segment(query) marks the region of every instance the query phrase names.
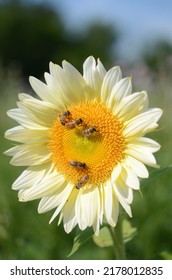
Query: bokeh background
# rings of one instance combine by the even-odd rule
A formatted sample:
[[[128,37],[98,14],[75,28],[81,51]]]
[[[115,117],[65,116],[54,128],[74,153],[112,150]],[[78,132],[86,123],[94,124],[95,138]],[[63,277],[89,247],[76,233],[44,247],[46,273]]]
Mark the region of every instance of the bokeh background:
[[[32,75],[43,80],[43,73],[48,70],[49,61],[60,64],[63,59],[68,60],[82,72],[82,62],[87,56],[92,55],[101,59],[107,69],[114,65],[120,65],[125,76],[132,76],[134,91],[148,90],[150,98],[150,107],[161,107],[164,111],[163,117],[160,123],[160,128],[151,136],[163,146],[156,156],[159,164],[163,167],[172,163],[172,153],[171,149],[172,133],[171,115],[172,93],[172,1],[166,0],[139,1],[135,0],[82,0],[44,0],[6,1],[0,0],[0,104],[1,108],[0,129],[1,136],[0,177],[0,259],[66,259],[70,251],[75,231],[68,235],[64,231],[62,226],[57,227],[57,220],[52,225],[47,224],[53,212],[41,215],[36,214],[38,201],[23,203],[17,202],[17,192],[11,190],[12,183],[24,169],[9,165],[9,158],[2,153],[13,144],[3,138],[4,132],[16,124],[5,115],[7,110],[16,107],[17,95],[20,91],[33,94],[28,82],[28,76]],[[143,196],[136,192],[133,205],[132,203],[133,218],[130,220],[133,226],[138,228],[138,232],[134,239],[126,244],[127,259],[172,259],[172,176],[170,170],[141,191]],[[67,259],[113,259],[113,252],[111,248],[98,248],[90,239],[79,251]]]

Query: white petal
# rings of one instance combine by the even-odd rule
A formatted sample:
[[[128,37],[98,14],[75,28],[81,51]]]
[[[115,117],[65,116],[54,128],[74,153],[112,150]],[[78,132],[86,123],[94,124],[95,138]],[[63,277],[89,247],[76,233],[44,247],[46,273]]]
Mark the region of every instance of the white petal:
[[[76,189],[74,189],[65,205],[64,206],[62,210],[63,216],[63,220],[64,228],[67,233],[70,233],[76,225],[77,223],[76,217],[75,208],[76,199],[78,194]]]
[[[6,131],[5,134],[5,138],[7,138],[7,139],[23,143],[28,143],[26,144],[35,143],[44,143],[49,141],[49,130],[42,130],[40,133],[40,130],[35,130],[27,129],[21,126],[16,126],[18,127],[15,127]]]
[[[65,71],[70,89],[71,92],[75,99],[75,103],[78,102],[85,101],[85,94],[87,90],[88,87],[87,87],[86,83],[81,74],[77,71],[75,67],[74,67],[69,63],[65,61],[63,61],[63,64],[62,64]]]
[[[34,99],[35,100],[39,100],[30,95],[25,93],[19,93],[18,96],[19,100],[23,102],[25,100],[30,100]]]
[[[51,108],[45,105],[46,104],[42,102],[44,101],[36,102],[32,100],[26,100],[22,102],[17,102],[17,104],[23,114],[30,119],[35,123],[39,124],[39,125],[47,127],[51,127],[54,122],[54,121],[58,116],[58,111]]]
[[[73,188],[74,187],[70,184],[63,184],[61,188],[60,186],[55,193],[48,196],[42,198],[40,202],[38,207],[38,211],[39,213],[43,213],[49,211],[54,208],[58,206],[67,201],[68,198]]]
[[[42,124],[39,119],[40,118],[35,117],[37,116],[27,108],[26,108],[22,102],[17,102],[17,104],[19,108],[23,114],[34,122],[42,126],[42,125],[45,126],[45,124]]]
[[[88,196],[89,202],[89,208],[87,208],[87,212],[86,215],[87,213],[88,226],[92,226],[95,220],[98,220],[98,208],[100,199],[99,194],[98,187],[93,187],[93,189],[89,192]],[[83,193],[82,195],[84,195]]]
[[[104,187],[104,194],[103,198],[104,202],[104,214],[106,219],[109,224],[113,227],[116,225],[118,219],[119,209],[119,205],[118,200],[115,193],[114,192],[112,185],[111,186],[110,182],[106,182],[103,187]]]
[[[123,98],[119,104],[115,109],[115,113],[121,121],[125,121],[130,119],[142,112],[142,111],[145,107],[144,105],[147,98],[147,93],[143,91],[144,92],[137,92]]]
[[[57,88],[59,93],[60,93],[61,97],[66,98],[67,98],[67,96],[65,97],[66,94],[68,94],[69,87],[67,79],[67,77],[63,68],[58,65],[51,62],[50,61],[49,68],[50,68],[51,80],[52,85],[50,85],[54,88]]]
[[[19,193],[19,200],[22,201],[28,201],[40,198],[44,196],[47,196],[56,192],[60,189],[60,191],[59,192],[63,190],[65,187],[65,177],[61,174],[59,174],[59,173],[55,171],[51,173],[44,176],[44,180],[42,180],[37,184],[27,189],[20,190]]]
[[[20,151],[20,146],[19,145],[14,147],[13,147],[5,151],[4,154],[8,156],[13,156]]]
[[[59,226],[62,221],[63,217],[63,213],[59,211],[61,211],[61,209],[62,209],[60,204],[58,208],[57,208],[51,219],[49,222],[49,224],[54,220],[54,216],[53,218],[54,215],[55,217],[60,213],[58,222],[57,226],[58,224]]]
[[[42,130],[46,130],[48,128],[44,126],[43,126],[36,122],[32,119],[29,119],[28,116],[25,115],[21,110],[21,109],[16,108],[18,109],[12,109],[7,112],[8,116],[16,121],[23,126],[30,129]]]
[[[109,99],[112,89],[115,85],[122,77],[122,76],[121,72],[120,67],[113,67],[107,72],[103,80],[101,91],[101,100],[106,104]]]
[[[99,234],[100,224],[102,223],[102,219],[103,213],[101,215],[101,212],[103,212],[101,208],[101,194],[99,188],[95,188],[95,191],[98,193],[96,194],[97,200],[95,201],[96,205],[96,213],[95,218],[93,224],[93,228],[95,235],[98,235]]]
[[[75,102],[76,98],[75,94],[73,91],[72,85],[70,84],[71,80],[71,78],[69,82],[68,76],[62,68],[58,65],[51,62],[50,63],[50,72],[52,76],[52,84],[51,86],[55,96],[59,98],[57,99],[62,99],[64,104],[67,106],[68,105],[70,105]]]
[[[53,76],[55,75],[50,75],[49,73],[45,72],[44,75],[45,80],[54,99],[54,105],[62,112],[66,110],[66,107],[68,103],[66,105],[65,101],[68,101],[67,96],[65,96],[58,82],[56,77]],[[55,66],[51,61],[50,64],[50,70],[52,66],[54,69],[55,67]],[[63,80],[65,79],[63,74]],[[59,68],[62,70],[60,67],[59,65]],[[58,68],[58,66],[56,67]]]
[[[113,186],[114,190],[116,195],[117,196],[120,203],[130,217],[132,217],[131,209],[129,204],[131,203],[133,194],[132,195],[132,191],[127,185],[126,187],[125,183],[121,182],[121,180],[120,180],[115,184]]]
[[[121,165],[119,162],[114,168],[111,175],[111,179],[112,185],[114,183],[120,174],[121,172]]]
[[[16,148],[15,153],[13,157],[10,162],[13,165],[18,166],[22,166],[37,165],[50,161],[51,154],[48,150],[46,145],[34,144],[23,144],[21,145],[14,148]]]
[[[99,190],[100,202],[99,217],[100,224],[103,224],[103,220],[104,210],[104,185],[102,184],[99,185]]]
[[[142,149],[143,147],[148,149],[151,153],[157,152],[160,148],[161,147],[160,144],[153,140],[149,138],[145,137],[143,137],[139,138],[131,139],[127,145],[128,149],[129,148],[137,147]]]
[[[113,109],[112,110],[115,114],[115,111],[116,107],[121,100],[126,96],[131,94],[132,90],[132,86],[131,79],[132,78],[128,77],[120,80],[113,88],[107,106]]]
[[[121,171],[121,176],[123,180],[126,184],[128,186],[133,189],[138,190],[140,187],[140,183],[138,177],[137,177],[135,172],[129,167],[127,165],[124,161],[121,165],[122,165],[123,169],[122,173]]]
[[[78,193],[78,195],[76,201],[75,210],[77,222],[80,229],[83,230],[88,226],[88,220],[87,209],[90,205],[89,206],[89,201],[88,199],[90,195],[90,191],[86,192],[83,193],[83,189],[81,188]]]
[[[49,219],[49,224],[51,224],[58,215],[60,213],[60,216],[58,224],[58,226],[61,222],[63,217],[62,212],[61,214],[60,211],[61,211],[64,206],[64,204],[67,202],[63,201],[63,203],[62,203],[57,207],[50,220]]]
[[[45,84],[36,78],[31,76],[30,75],[29,80],[31,85],[33,89],[42,100],[49,102],[53,104],[59,105],[59,103],[57,99],[53,94],[53,93],[49,87]]]
[[[58,114],[60,111],[49,106],[49,104],[50,103],[41,101],[34,99],[36,100],[25,99],[22,103],[23,108],[29,112],[33,114],[36,119],[36,122],[44,126],[52,126],[52,125],[54,121],[58,116]],[[19,108],[21,106],[20,104]],[[25,112],[24,110],[23,112]],[[22,108],[21,109],[22,111]]]
[[[109,224],[111,224],[112,212],[113,200],[112,202],[113,195],[112,191],[112,187],[110,183],[111,182],[106,182],[108,183],[104,184],[104,213],[105,217]]]
[[[116,183],[116,187],[122,198],[126,203],[131,204],[133,200],[133,193],[132,188],[131,190],[129,186],[128,188],[127,181],[126,183],[125,179],[128,179],[128,183],[129,181],[129,180],[126,176],[125,178],[122,176],[120,176],[120,179],[119,177]],[[130,174],[129,176],[131,176]],[[127,175],[128,177],[128,174]]]
[[[98,58],[97,62],[98,60],[97,66],[97,70],[99,74],[101,80],[103,80],[106,73],[106,69],[105,68],[101,62],[99,58]]]
[[[130,156],[126,156],[125,159],[125,164],[133,170],[133,173],[134,171],[136,175],[141,178],[148,178],[149,174],[148,170],[147,169],[143,163]]]
[[[113,195],[113,202],[112,213],[111,222],[110,220],[110,225],[114,226],[112,227],[116,226],[118,220],[119,210],[119,203],[117,198],[114,192]]]
[[[58,109],[56,105],[51,103],[47,101],[43,101],[28,94],[23,93],[19,93],[18,96],[19,100],[23,103],[31,103],[31,104],[35,103],[35,104],[40,106],[38,107],[46,107],[50,109],[58,111],[56,110]]]
[[[104,75],[102,71],[102,65],[99,60],[98,65],[96,65],[96,63],[95,59],[91,56],[85,60],[85,61],[83,65],[83,76],[88,85],[94,90],[97,95],[99,95],[101,90],[102,80],[102,79]]]
[[[33,185],[37,185],[44,177],[45,175],[50,173],[52,171],[53,167],[53,165],[49,163],[44,164],[39,166],[32,166],[23,171],[20,176],[16,179],[12,186],[12,189],[17,190],[29,188],[33,186]]]
[[[130,145],[130,148],[128,149],[126,149],[125,153],[130,156],[135,158],[136,160],[140,161],[145,164],[149,166],[151,166],[155,168],[157,168],[160,166],[156,164],[156,160],[153,154],[147,149],[143,147],[135,147],[134,145],[132,149]]]
[[[125,137],[129,137],[133,136],[140,135],[140,136],[153,130],[158,126],[157,123],[157,122],[160,118],[162,114],[162,110],[158,108],[152,108],[154,109],[150,109],[147,111],[138,115],[125,123],[126,128],[125,128],[123,132]]]
[[[59,195],[59,193],[55,194],[53,194],[42,198],[40,202],[39,201],[38,209],[38,213],[44,213],[51,210],[59,205],[58,201],[57,203],[58,200],[56,200],[56,197],[60,196]]]

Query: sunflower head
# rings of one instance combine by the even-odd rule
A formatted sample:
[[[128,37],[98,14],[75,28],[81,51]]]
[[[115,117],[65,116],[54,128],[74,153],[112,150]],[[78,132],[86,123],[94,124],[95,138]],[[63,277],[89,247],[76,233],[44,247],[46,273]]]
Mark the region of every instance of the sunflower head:
[[[70,118],[59,117],[54,123],[50,132],[50,138],[49,149],[52,154],[52,160],[55,164],[57,170],[66,176],[73,184],[77,184],[86,174],[89,178],[83,186],[85,189],[90,185],[99,186],[100,183],[103,183],[108,180],[115,165],[122,159],[124,150],[125,142],[122,132],[123,127],[119,120],[114,116],[112,115],[111,111],[107,108],[99,100],[91,100],[75,106],[71,106],[68,111],[62,113],[62,117],[68,112],[70,112]]]
[[[117,222],[120,203],[131,217],[130,205],[133,199],[133,189],[139,189],[139,178],[148,178],[148,171],[145,165],[157,167],[156,161],[153,155],[161,147],[158,143],[144,136],[158,127],[157,123],[163,111],[158,108],[148,109],[148,94],[144,91],[132,93],[131,78],[122,78],[120,67],[113,67],[107,72],[99,59],[97,63],[93,57],[88,57],[83,65],[83,76],[68,62],[64,61],[61,67],[50,62],[50,74],[45,73],[46,84],[31,76],[30,82],[39,99],[26,94],[19,94],[18,108],[8,111],[8,115],[17,121],[19,125],[7,131],[4,137],[21,143],[5,152],[12,157],[11,163],[18,166],[23,165],[28,167],[13,184],[12,188],[19,191],[19,201],[26,201],[36,199],[41,199],[38,209],[40,213],[56,208],[50,222],[60,213],[59,223],[63,220],[65,231],[69,232],[77,225],[82,230],[91,225],[97,235],[100,227],[104,220],[114,227]]]

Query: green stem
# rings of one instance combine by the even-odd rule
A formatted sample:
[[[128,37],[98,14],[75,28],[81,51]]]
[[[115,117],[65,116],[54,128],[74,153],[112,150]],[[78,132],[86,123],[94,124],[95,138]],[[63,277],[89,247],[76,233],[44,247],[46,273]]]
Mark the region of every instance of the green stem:
[[[125,246],[123,241],[123,237],[122,220],[121,214],[120,212],[117,224],[115,228],[109,227],[108,226],[113,242],[113,246],[115,254],[117,260],[124,260],[126,259],[125,252]]]

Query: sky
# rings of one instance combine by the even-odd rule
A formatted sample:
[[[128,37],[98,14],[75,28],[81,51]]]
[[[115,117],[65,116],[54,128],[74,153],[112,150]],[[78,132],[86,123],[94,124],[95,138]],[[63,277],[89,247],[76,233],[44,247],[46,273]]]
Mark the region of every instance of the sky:
[[[52,6],[59,11],[62,16],[62,19],[68,29],[71,29],[76,31],[80,31],[92,22],[98,21],[112,24],[118,29],[121,35],[120,35],[118,47],[118,52],[121,58],[131,60],[137,57],[142,51],[145,46],[149,47],[149,44],[155,40],[162,39],[170,41],[172,43],[172,0],[141,0],[143,1],[135,0],[29,0],[25,2],[45,3]]]

